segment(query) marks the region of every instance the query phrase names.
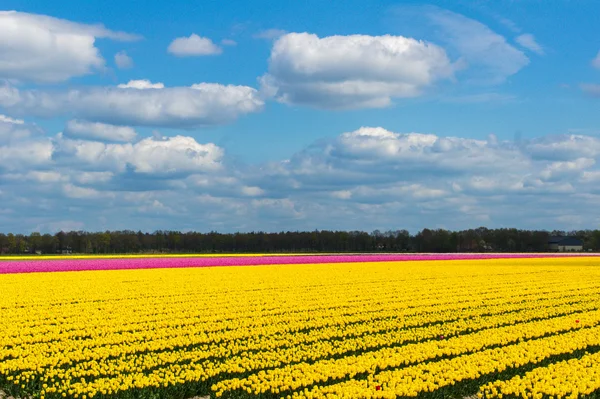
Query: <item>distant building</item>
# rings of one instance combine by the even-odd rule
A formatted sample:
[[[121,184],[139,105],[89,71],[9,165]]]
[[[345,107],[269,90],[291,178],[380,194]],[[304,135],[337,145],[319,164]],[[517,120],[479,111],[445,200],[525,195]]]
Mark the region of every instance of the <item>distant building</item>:
[[[72,254],[72,248],[69,246],[67,246],[67,247],[61,250],[57,250],[57,253],[62,254]]]
[[[548,247],[550,251],[566,252],[577,251],[583,251],[583,241],[577,238],[573,237],[551,237],[548,241]]]

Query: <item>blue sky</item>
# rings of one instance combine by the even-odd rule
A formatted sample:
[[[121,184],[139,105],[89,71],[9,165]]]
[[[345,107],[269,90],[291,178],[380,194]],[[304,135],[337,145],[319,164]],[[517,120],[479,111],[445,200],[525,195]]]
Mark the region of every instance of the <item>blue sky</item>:
[[[592,1],[408,2],[320,1],[288,2],[132,2],[112,1],[60,2],[4,0],[0,17],[0,213],[1,230],[23,232],[68,229],[170,229],[207,231],[325,229],[467,228],[481,226],[559,229],[597,228],[599,223],[598,196],[600,145],[600,43],[596,18],[600,5]]]

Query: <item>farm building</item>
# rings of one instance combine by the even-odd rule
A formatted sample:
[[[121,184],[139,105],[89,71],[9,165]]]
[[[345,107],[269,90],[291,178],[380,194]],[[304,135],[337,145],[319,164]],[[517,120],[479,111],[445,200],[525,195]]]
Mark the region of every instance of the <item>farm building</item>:
[[[550,251],[566,252],[575,251],[583,251],[583,243],[580,239],[573,237],[551,237],[548,242],[548,247]]]

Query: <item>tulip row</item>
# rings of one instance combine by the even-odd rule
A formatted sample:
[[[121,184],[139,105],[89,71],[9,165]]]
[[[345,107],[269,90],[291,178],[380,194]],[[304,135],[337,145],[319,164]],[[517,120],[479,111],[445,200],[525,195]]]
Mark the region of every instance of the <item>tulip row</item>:
[[[431,392],[444,387],[464,380],[475,379],[487,374],[500,373],[509,368],[517,368],[527,364],[536,363],[553,356],[566,354],[589,347],[598,347],[600,343],[600,327],[593,327],[559,335],[528,341],[513,345],[499,347],[449,359],[445,359],[435,362],[428,362],[400,369],[376,373],[365,380],[354,380],[324,387],[317,387],[307,392],[302,392],[292,396],[298,398],[324,398],[333,393],[339,398],[385,398],[401,396],[415,397],[420,392]],[[376,387],[382,387],[379,392]]]
[[[216,333],[226,331],[236,331],[238,335],[233,334],[233,339],[239,339],[241,333],[251,337],[268,326],[285,336],[300,329],[317,328],[324,326],[365,322],[399,316],[404,318],[416,315],[431,317],[435,314],[467,312],[472,316],[485,314],[489,306],[501,306],[505,312],[522,308],[525,301],[530,305],[538,293],[525,293],[514,296],[507,300],[505,291],[519,289],[519,284],[499,289],[464,292],[466,287],[460,286],[453,290],[446,290],[451,299],[439,299],[437,293],[399,298],[397,294],[380,295],[378,304],[370,301],[373,291],[367,291],[353,301],[339,302],[340,291],[330,289],[319,293],[320,304],[308,303],[304,306],[295,306],[294,312],[280,307],[268,310],[252,308],[252,303],[240,304],[236,310],[224,309],[231,302],[219,302],[203,305],[201,309],[189,308],[200,299],[192,295],[186,301],[164,303],[164,297],[158,297],[155,305],[147,298],[144,309],[136,309],[137,298],[118,304],[124,310],[112,317],[114,307],[102,306],[96,318],[88,318],[83,329],[80,322],[81,304],[61,306],[61,318],[54,311],[50,320],[41,319],[48,314],[47,308],[35,313],[29,310],[27,316],[35,318],[38,323],[27,326],[38,330],[36,335],[22,335],[24,323],[18,321],[23,312],[19,311],[13,315],[8,311],[3,330],[5,336],[0,339],[0,348],[20,345],[29,349],[38,349],[30,344],[51,343],[61,338],[76,339],[80,336],[92,336],[94,340],[78,344],[87,347],[96,343],[103,345],[116,345],[124,342],[131,343],[137,338],[147,341],[149,329],[160,330],[162,337],[182,335],[188,336],[192,333]],[[581,284],[577,287],[566,285],[559,281],[551,284],[547,282],[544,287],[550,289],[560,285],[563,290],[551,291],[546,295],[546,299],[580,297],[586,292],[595,292],[598,288],[596,283]],[[220,341],[229,340],[220,334],[216,339]],[[304,302],[310,299],[292,293]],[[536,289],[535,285],[527,283],[531,291]],[[236,301],[242,298],[231,297],[229,301]],[[274,328],[273,322],[281,325]],[[376,285],[374,291],[381,289]],[[486,304],[481,304],[483,298]]]
[[[512,324],[526,321],[539,314],[539,310],[531,309],[522,312],[505,314],[468,321],[461,320],[444,324],[436,324],[432,326],[398,330],[372,335],[355,335],[342,341],[319,340],[283,348],[279,347],[269,350],[266,340],[254,343],[256,348],[264,348],[260,351],[245,351],[232,356],[224,346],[204,346],[192,349],[148,353],[138,356],[131,356],[101,361],[90,361],[78,364],[77,368],[72,368],[65,371],[51,370],[44,374],[46,378],[55,378],[61,373],[60,379],[67,384],[71,381],[77,381],[84,376],[87,382],[100,375],[104,377],[153,369],[159,366],[163,369],[170,365],[191,364],[203,370],[201,380],[207,380],[220,374],[226,374],[235,369],[247,372],[268,367],[282,366],[286,363],[320,359],[319,358],[381,347],[385,345],[390,345],[436,338],[442,334],[451,335],[487,328],[493,328],[503,324]],[[578,306],[564,305],[550,310],[545,316],[553,316],[557,314],[563,314],[567,311],[584,312],[594,309],[599,305],[582,301]],[[564,317],[571,321],[577,314]],[[586,318],[587,322],[591,320],[588,314]],[[528,327],[526,322],[522,328]]]
[[[17,257],[11,256],[0,257],[0,274],[42,272],[107,270],[138,269],[203,267],[214,266],[235,266],[300,264],[368,262],[465,260],[510,259],[554,258],[582,258],[595,256],[588,254],[567,255],[563,254],[521,254],[375,254],[313,255],[288,254],[248,255],[180,255],[160,256],[114,255],[102,257],[76,256],[61,257],[57,256],[36,257],[28,256]]]
[[[501,304],[489,299],[485,305],[470,301],[460,302],[460,308],[439,306],[434,312],[418,307],[398,318],[398,307],[371,309],[343,318],[338,317],[332,322],[335,312],[323,314],[315,312],[310,323],[314,328],[292,334],[288,333],[307,326],[307,320],[288,320],[277,323],[239,330],[228,329],[213,332],[209,326],[200,324],[186,325],[182,328],[163,328],[159,330],[119,331],[98,330],[102,334],[96,334],[87,327],[82,333],[94,338],[81,341],[72,341],[78,336],[66,334],[62,341],[55,340],[38,343],[25,342],[7,347],[1,352],[6,360],[1,366],[0,370],[23,370],[71,363],[84,360],[97,361],[108,358],[118,358],[132,354],[170,350],[182,346],[202,352],[205,357],[227,357],[243,351],[243,357],[254,355],[250,351],[260,351],[261,356],[266,357],[269,350],[279,351],[282,347],[305,348],[313,359],[318,352],[308,344],[316,342],[323,345],[321,341],[351,337],[335,350],[343,354],[343,348],[354,342],[354,349],[362,347],[373,347],[385,343],[392,336],[405,336],[404,340],[417,339],[420,331],[430,331],[420,335],[420,340],[440,334],[453,334],[465,329],[489,328],[500,325],[530,320],[536,317],[546,317],[595,309],[596,286],[584,290],[578,290],[577,296],[560,292],[538,301],[529,301],[530,295],[516,296]],[[424,321],[429,324],[436,323],[430,328],[418,328],[414,330],[396,330],[423,325]],[[459,310],[462,318],[452,322]],[[372,318],[373,310],[379,314],[377,318]],[[44,359],[40,362],[38,355],[44,355]],[[365,334],[380,334],[371,337]],[[316,320],[321,321],[319,325],[314,324]]]
[[[236,378],[222,381],[214,385],[213,389],[219,397],[223,392],[237,389],[250,390],[254,393],[289,391],[334,379],[352,378],[360,374],[418,363],[446,356],[454,356],[466,353],[479,351],[487,347],[514,343],[520,340],[542,337],[549,334],[563,333],[570,330],[581,328],[581,323],[576,323],[572,315],[567,316],[491,329],[438,341],[429,341],[390,348],[344,357],[340,359],[328,359],[311,363],[301,363],[274,369],[242,379]],[[593,311],[586,314],[586,322],[593,326],[600,324],[600,311]]]
[[[7,387],[12,393],[52,399],[65,397],[115,399],[179,396],[187,393],[229,397],[328,396],[353,397],[349,392],[362,387],[354,397],[395,397],[390,384],[402,371],[445,362],[559,337],[577,337],[600,327],[600,271],[594,258],[583,258],[449,261],[338,263],[291,266],[126,270],[0,275],[0,310],[0,388]],[[436,383],[435,388],[462,383],[472,377],[449,373],[446,385]],[[413,385],[416,393],[429,391],[429,384]],[[429,370],[418,379],[440,373]],[[502,368],[498,367],[486,373],[495,376]],[[563,351],[550,354],[572,353],[566,345]]]
[[[582,357],[552,364],[547,367],[540,367],[528,372],[523,376],[519,375],[507,381],[497,381],[484,385],[481,389],[484,396],[489,397],[501,395],[509,397],[540,398],[547,396],[561,398],[559,397],[589,395],[596,391],[600,390],[600,352],[591,354],[587,353]]]

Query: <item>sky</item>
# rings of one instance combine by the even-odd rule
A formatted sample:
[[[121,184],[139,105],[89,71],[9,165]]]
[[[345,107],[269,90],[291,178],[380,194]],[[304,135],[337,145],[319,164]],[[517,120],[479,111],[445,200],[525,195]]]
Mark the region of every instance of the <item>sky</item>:
[[[564,230],[600,228],[600,38],[597,27],[600,3],[593,1],[440,1],[425,3],[410,1],[178,1],[84,1],[2,0],[0,8],[0,231],[7,233],[54,232],[65,230],[293,231],[298,230],[419,230],[423,228],[465,229],[478,227]]]

